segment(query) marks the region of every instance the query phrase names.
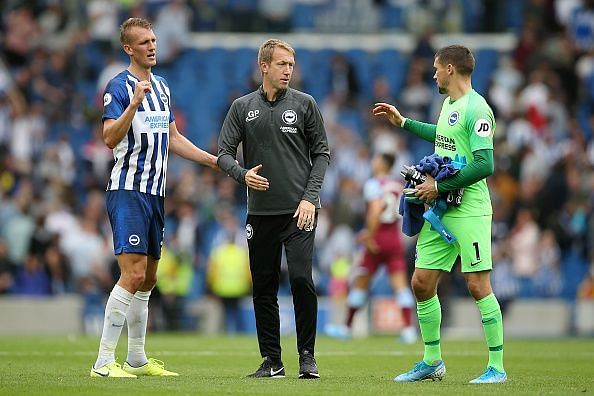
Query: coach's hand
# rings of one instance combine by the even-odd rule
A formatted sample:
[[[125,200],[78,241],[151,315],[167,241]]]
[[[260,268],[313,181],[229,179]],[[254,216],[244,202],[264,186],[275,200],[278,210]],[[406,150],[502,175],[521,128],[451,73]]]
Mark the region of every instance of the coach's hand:
[[[264,177],[257,174],[262,167],[261,164],[252,168],[246,173],[245,178],[246,185],[250,188],[261,191],[265,191],[269,189],[269,184],[268,180]]]
[[[301,200],[299,205],[293,217],[298,217],[297,223],[297,227],[301,230],[305,228],[312,228],[315,222],[315,205],[310,202],[306,200]]]
[[[390,104],[381,102],[374,104],[373,113],[374,116],[384,117],[395,126],[401,127],[402,123],[403,117],[399,112],[396,107]]]
[[[139,81],[136,85],[134,90],[134,94],[132,99],[132,103],[137,106],[141,104],[145,97],[147,93],[152,91],[152,87],[150,82],[145,80],[141,81]]]

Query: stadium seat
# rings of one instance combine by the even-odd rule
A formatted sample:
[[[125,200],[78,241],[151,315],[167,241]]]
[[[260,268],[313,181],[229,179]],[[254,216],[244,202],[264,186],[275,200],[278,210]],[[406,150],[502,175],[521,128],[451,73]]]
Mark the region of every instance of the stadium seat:
[[[248,93],[250,88],[250,82],[251,74],[257,66],[257,51],[249,48],[240,48],[229,53],[227,59],[227,64],[226,69],[230,74],[229,82],[234,90],[236,90],[242,94]]]
[[[325,49],[321,50],[311,51],[311,67],[308,74],[302,76],[304,90],[313,96],[319,103],[325,99],[330,92],[330,64],[332,56],[335,54],[334,50]]]
[[[364,125],[364,121],[360,109],[345,109],[340,110],[338,117],[338,122],[342,125],[350,129],[354,132],[363,139],[366,131]]]
[[[293,11],[291,15],[291,25],[293,30],[298,31],[305,31],[312,30],[315,25],[315,12],[316,14],[315,6],[311,4],[296,3],[294,6]]]
[[[92,81],[77,80],[75,83],[75,92],[79,95],[84,99],[84,103],[89,106],[95,107],[97,104],[98,95],[102,95],[97,92],[97,85],[96,81]]]
[[[402,6],[393,4],[389,2],[385,3],[381,10],[381,25],[383,29],[398,30],[402,30],[405,28],[406,20],[406,15],[405,11]]]
[[[105,56],[97,45],[92,42],[88,42],[90,43],[79,45],[77,48],[77,52],[80,56],[80,60],[82,61],[83,68],[87,68],[91,75],[87,76],[92,80],[96,80],[96,79],[105,66]],[[130,61],[127,58],[126,62]]]
[[[384,49],[379,51],[376,58],[376,74],[384,77],[390,84],[390,93],[393,97],[397,96],[403,85],[408,71],[408,60],[396,50],[392,49]]]
[[[372,97],[374,73],[373,72],[373,55],[370,53],[362,49],[354,49],[346,51],[345,55],[354,68],[355,70],[362,100],[368,100]]]
[[[507,29],[515,32],[519,32],[524,24],[524,9],[527,2],[523,1],[508,1],[504,3],[506,7],[505,18],[505,25]]]
[[[475,52],[476,66],[472,76],[473,88],[482,95],[486,95],[493,72],[497,68],[499,53],[494,49],[480,49]]]
[[[255,11],[257,8],[258,4],[258,0],[226,0],[224,6],[226,9],[239,10],[251,10]]]
[[[581,282],[585,277],[588,271],[588,263],[585,259],[575,252],[571,251],[563,255],[563,263],[561,266],[562,274],[564,282],[561,297],[571,301],[575,300],[577,296],[577,291]]]
[[[469,33],[473,33],[479,31],[481,27],[479,25],[481,18],[481,2],[474,0],[461,0],[461,5],[463,16],[463,31]]]

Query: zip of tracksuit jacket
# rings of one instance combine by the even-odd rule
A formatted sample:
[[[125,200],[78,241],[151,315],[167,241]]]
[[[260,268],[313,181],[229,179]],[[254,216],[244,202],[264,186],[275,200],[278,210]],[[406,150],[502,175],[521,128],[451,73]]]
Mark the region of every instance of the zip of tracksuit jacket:
[[[264,92],[261,88],[234,101],[227,114],[218,141],[218,164],[221,169],[240,183],[245,184],[245,175],[249,169],[262,163],[262,168],[258,174],[268,179],[270,188],[266,191],[248,190],[248,214],[259,215],[271,215],[293,213],[303,198],[320,208],[319,194],[330,159],[329,147],[321,113],[314,99],[309,95],[291,88],[280,92],[278,98],[273,102],[268,101]],[[242,144],[243,159],[245,168],[236,163],[237,150],[240,143]]]

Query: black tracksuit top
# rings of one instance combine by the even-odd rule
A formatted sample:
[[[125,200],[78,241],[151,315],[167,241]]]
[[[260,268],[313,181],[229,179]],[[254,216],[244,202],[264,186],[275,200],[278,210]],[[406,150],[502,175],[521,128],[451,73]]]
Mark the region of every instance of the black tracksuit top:
[[[268,179],[270,188],[266,191],[248,190],[248,214],[257,215],[272,215],[293,213],[303,198],[320,208],[319,194],[330,158],[328,143],[322,117],[315,100],[309,95],[291,88],[280,92],[275,102],[269,102],[261,86],[259,89],[234,101],[227,114],[218,141],[218,164],[221,169],[240,183],[245,184],[245,175],[249,169],[262,163],[262,167],[258,174]],[[245,169],[236,163],[237,147],[241,144]]]

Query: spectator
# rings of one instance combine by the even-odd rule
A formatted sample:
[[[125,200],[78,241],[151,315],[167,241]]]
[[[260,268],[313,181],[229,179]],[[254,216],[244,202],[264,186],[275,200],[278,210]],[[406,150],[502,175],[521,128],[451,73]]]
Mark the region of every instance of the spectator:
[[[39,27],[34,18],[32,10],[24,5],[13,9],[3,16],[4,21],[4,31],[2,43],[2,52],[5,60],[9,67],[17,69],[26,66],[30,55],[39,36]]]
[[[88,33],[92,44],[96,45],[104,55],[111,53],[114,48],[113,43],[114,39],[118,36],[118,9],[115,0],[90,0],[87,4],[87,16],[89,24]]]
[[[539,267],[534,279],[535,290],[538,296],[551,297],[555,297],[559,295],[562,289],[562,283],[560,271],[561,259],[561,253],[554,234],[551,230],[544,230],[541,234],[538,251],[539,253]]]
[[[337,54],[332,57],[330,66],[331,78],[331,84],[330,89],[333,96],[339,99],[339,106],[354,106],[360,92],[360,88],[358,83],[354,66],[350,63],[346,57],[340,54]]]
[[[1,295],[13,292],[14,282],[14,273],[16,272],[16,268],[12,265],[8,257],[8,251],[6,243],[4,240],[0,239],[0,295]]]
[[[236,239],[239,230],[235,218],[231,215],[227,215],[224,220],[225,233],[228,238],[212,250],[208,265],[208,283],[210,291],[221,300],[224,308],[224,328],[227,333],[234,333],[245,330],[239,305],[242,297],[248,296],[251,288],[251,280],[248,251],[244,242],[237,244]]]
[[[98,286],[103,290],[108,290],[111,283],[111,278],[108,272],[108,258],[106,255],[106,244],[102,236],[98,233],[97,224],[91,219],[83,218],[81,222],[80,226],[72,228],[69,232],[64,235],[60,243],[60,248],[65,254],[71,264],[73,284],[75,290],[81,290],[83,281],[90,281]]]
[[[38,17],[38,21],[43,48],[51,52],[55,52],[68,51],[76,40],[76,36],[80,34],[76,20],[64,7],[61,0],[48,0],[46,8],[42,11]]]
[[[159,61],[164,67],[175,60],[183,51],[188,44],[190,29],[192,22],[192,13],[190,9],[186,4],[185,0],[171,0],[161,7],[156,16],[154,28],[156,36],[159,37]]]
[[[173,331],[187,329],[186,311],[187,295],[189,294],[194,275],[192,261],[188,255],[175,250],[164,247],[157,272],[157,284],[158,296],[156,299],[156,304],[160,304],[165,319],[164,330]],[[171,240],[171,245],[175,246],[175,241]]]
[[[22,265],[18,269],[15,277],[14,290],[16,294],[32,296],[47,296],[51,294],[51,281],[48,273],[40,257],[36,255],[27,255]]]
[[[264,21],[264,25],[262,31],[273,33],[287,32],[290,27],[290,17],[293,11],[294,1],[292,0],[258,0],[258,10]]]
[[[512,264],[514,273],[520,281],[520,291],[524,293],[523,297],[532,297],[534,292],[532,282],[532,277],[537,273],[539,264],[539,242],[540,234],[538,226],[530,209],[524,208],[519,210],[514,227],[510,230],[511,238],[509,248],[510,248]]]
[[[568,23],[568,29],[570,32],[571,36],[578,51],[583,52],[587,52],[594,49],[594,0],[581,0],[581,6],[576,7],[571,14]]]

